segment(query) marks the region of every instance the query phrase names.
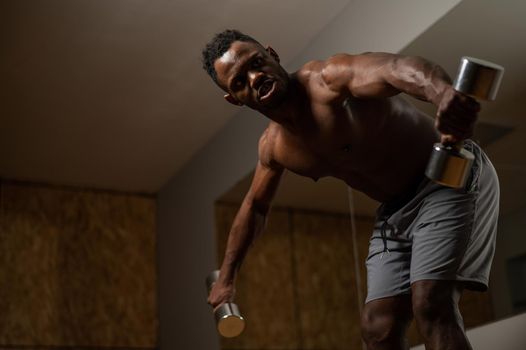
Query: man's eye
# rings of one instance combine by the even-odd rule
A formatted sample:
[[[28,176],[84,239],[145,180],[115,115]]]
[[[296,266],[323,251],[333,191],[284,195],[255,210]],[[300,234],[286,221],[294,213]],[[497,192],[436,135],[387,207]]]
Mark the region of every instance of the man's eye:
[[[254,67],[258,67],[261,66],[262,62],[263,62],[262,58],[259,57],[257,58],[252,62],[252,66]]]
[[[239,88],[243,86],[244,84],[244,79],[242,78],[237,78],[234,82],[234,87]]]

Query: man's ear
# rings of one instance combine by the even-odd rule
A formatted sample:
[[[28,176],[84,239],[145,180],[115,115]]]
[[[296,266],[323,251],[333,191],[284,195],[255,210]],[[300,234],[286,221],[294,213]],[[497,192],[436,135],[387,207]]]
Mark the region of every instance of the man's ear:
[[[225,100],[234,105],[238,106],[242,106],[243,104],[236,99],[231,95],[227,93],[227,94],[224,95]]]
[[[271,46],[268,46],[267,45],[266,50],[279,64],[280,60],[279,56]]]

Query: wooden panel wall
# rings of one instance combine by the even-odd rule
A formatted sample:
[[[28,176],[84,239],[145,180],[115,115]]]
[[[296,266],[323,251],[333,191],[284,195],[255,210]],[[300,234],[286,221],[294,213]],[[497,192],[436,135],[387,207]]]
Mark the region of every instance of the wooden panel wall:
[[[71,347],[78,349],[91,348],[151,349],[156,347],[158,326],[156,288],[155,229],[155,202],[154,197],[45,186],[11,182],[2,182],[0,190],[0,347],[32,349]]]
[[[358,349],[360,345],[359,327],[354,327],[360,320],[357,299],[356,276],[354,266],[352,250],[353,246],[347,219],[338,216],[316,215],[305,213],[295,213],[292,217],[293,227],[292,234],[294,238],[294,254],[298,278],[296,283],[302,340],[302,349],[340,349],[344,343],[346,348]]]
[[[245,260],[238,278],[236,301],[247,320],[247,328],[240,337],[232,339],[221,339],[223,350],[237,349],[299,349],[304,350],[361,349],[359,302],[353,249],[349,215],[307,211],[283,208],[274,208],[270,216],[267,230],[256,242]],[[474,293],[466,292],[461,302],[461,308],[468,328],[494,320],[488,293]],[[359,260],[359,270],[363,299],[366,294],[366,283],[365,260],[368,251],[369,239],[373,226],[373,218],[356,218],[357,241]],[[216,207],[217,233],[219,265],[223,258],[228,233],[238,208],[237,205],[218,203]],[[410,345],[423,343],[413,323],[408,333]]]

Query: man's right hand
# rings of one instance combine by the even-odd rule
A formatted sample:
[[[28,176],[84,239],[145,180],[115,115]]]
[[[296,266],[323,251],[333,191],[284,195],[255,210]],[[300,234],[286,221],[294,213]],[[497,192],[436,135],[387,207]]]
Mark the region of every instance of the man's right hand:
[[[453,144],[473,136],[474,127],[480,110],[480,104],[474,98],[457,91],[451,86],[447,86],[446,90],[441,94],[441,98],[438,104],[437,117],[435,121],[435,125],[437,129],[441,134],[441,142],[444,144]]]
[[[224,282],[219,279],[213,286],[211,290],[207,301],[214,309],[214,311],[220,306],[225,303],[232,302],[234,298],[235,294],[235,288],[233,283],[228,283]]]

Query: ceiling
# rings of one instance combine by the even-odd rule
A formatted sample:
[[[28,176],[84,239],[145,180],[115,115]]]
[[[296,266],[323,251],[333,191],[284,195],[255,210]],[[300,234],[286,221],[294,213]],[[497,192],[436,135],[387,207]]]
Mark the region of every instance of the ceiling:
[[[1,0],[0,9],[0,178],[4,178],[136,192],[154,193],[188,161],[237,111],[223,101],[221,93],[201,69],[200,50],[215,33],[227,28],[237,28],[258,38],[263,44],[270,43],[284,57],[294,58],[320,30],[345,7],[349,0],[286,0],[179,0],[175,1],[151,0],[49,0],[43,1]]]
[[[522,95],[526,89],[526,75],[523,70],[526,59],[526,2],[487,0],[464,0],[400,52],[404,54],[423,56],[441,65],[454,77],[456,73],[461,56],[472,56],[495,62],[505,67],[505,74],[496,101],[483,103],[478,127],[474,138],[481,142],[496,168],[499,176],[501,189],[501,213],[505,215],[521,209],[526,209],[526,114]],[[328,178],[321,179],[318,183],[288,173],[276,196],[275,205],[289,207],[338,212],[349,212],[348,192],[346,186],[340,181]],[[353,191],[353,206],[355,215],[369,216],[373,215],[378,204],[361,193]],[[248,174],[222,196],[219,200],[229,202],[240,202],[249,186],[252,174]],[[434,114],[435,108],[431,105],[410,98],[410,101],[430,114]]]

